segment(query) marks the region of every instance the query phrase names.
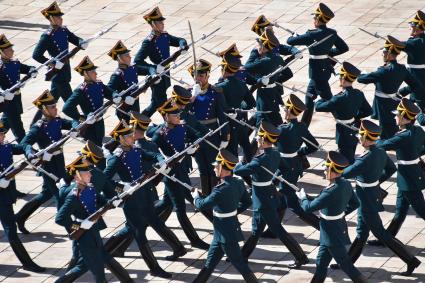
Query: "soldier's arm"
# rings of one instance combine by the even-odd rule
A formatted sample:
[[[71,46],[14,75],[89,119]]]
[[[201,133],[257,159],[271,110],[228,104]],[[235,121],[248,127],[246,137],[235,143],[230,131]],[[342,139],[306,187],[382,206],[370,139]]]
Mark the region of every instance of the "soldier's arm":
[[[329,56],[334,57],[344,53],[348,51],[349,49],[348,45],[347,45],[343,39],[336,34],[333,36],[335,37],[334,46],[330,51],[329,54]]]
[[[339,108],[337,99],[334,95],[330,100],[320,99],[315,103],[315,108],[316,112],[333,112],[337,109]]]
[[[150,74],[154,74],[156,70],[156,65],[150,64],[146,62],[146,58],[149,56],[152,49],[151,43],[149,40],[145,39],[142,43],[142,45],[135,56],[134,61],[134,62],[138,67],[143,69],[148,73]]]
[[[67,29],[68,41],[74,45],[79,47],[80,43],[83,39],[77,36],[73,33]]]
[[[183,38],[178,37],[170,35],[169,34],[170,40],[170,46],[185,48],[183,47],[187,46],[187,41]]]
[[[73,221],[71,217],[72,213],[76,210],[75,205],[76,205],[74,196],[72,195],[68,195],[65,200],[64,204],[59,208],[59,210],[56,215],[55,219],[55,223],[61,226],[65,227],[68,232],[71,231],[71,226],[72,228]]]
[[[324,190],[319,196],[312,200],[308,200],[307,198],[303,198],[300,203],[305,212],[310,213],[327,207],[331,205],[331,194],[325,190]]]
[[[357,194],[353,191],[352,190],[352,195],[349,201],[345,210],[345,215],[347,215],[356,210],[360,205],[360,203],[358,199]]]
[[[103,89],[104,97],[109,100],[112,100],[114,96],[115,95],[119,93],[110,87],[104,84],[103,85]]]
[[[79,121],[81,117],[82,119],[83,117],[84,116],[80,114],[77,108],[77,106],[81,104],[80,98],[82,97],[81,93],[80,88],[76,88],[73,92],[69,98],[68,98],[63,107],[62,112],[69,117],[73,119]]]
[[[380,147],[386,150],[387,151],[391,150],[395,150],[400,147],[404,146],[406,143],[406,139],[403,134],[398,134],[386,140],[379,140],[376,142],[376,146]]]
[[[34,67],[26,64],[20,63],[20,73],[23,74],[28,74],[30,72],[31,68],[35,68]]]
[[[242,190],[242,194],[237,211],[238,214],[243,212],[247,209],[252,205],[252,200],[250,196],[245,188],[245,185],[244,187],[243,182],[241,182],[242,184],[243,189]]]
[[[236,165],[233,172],[236,175],[244,177],[245,176],[250,176],[256,172],[260,166],[261,165],[258,160],[259,159],[254,158],[252,161],[246,164],[239,163],[237,164]]]
[[[107,179],[112,180],[112,179],[117,172],[119,170],[117,170],[119,165],[118,162],[118,157],[114,155],[109,159],[108,158],[107,163],[106,167],[103,172],[106,178]]]
[[[23,144],[13,144],[11,145],[12,147],[12,151],[13,155],[20,155],[25,153],[24,148],[22,145]]]
[[[217,97],[216,109],[216,113],[219,121],[219,125],[221,125],[228,121],[228,119],[226,115],[224,115],[225,112],[228,108],[223,93],[221,93],[217,92],[216,98]],[[223,127],[220,131],[221,135],[221,140],[228,140],[228,136],[230,132],[229,126],[227,123],[227,125]]]
[[[424,84],[425,82],[422,82],[415,78],[410,72],[406,70],[405,75],[404,81],[410,88],[410,92],[413,90],[419,90],[419,92],[425,92],[425,88]],[[399,93],[401,93],[404,91],[400,91],[399,89]],[[405,90],[404,92],[406,92]]]
[[[397,167],[396,166],[389,156],[387,155],[386,165],[385,166],[382,174],[379,180],[379,183],[382,183],[386,181],[397,171]]]
[[[305,45],[307,46],[312,44],[313,42],[314,44],[314,39],[310,33],[311,32],[306,32],[305,34],[299,35],[293,36],[295,35],[290,36],[287,40],[287,44],[292,45]]]
[[[213,208],[220,200],[220,194],[218,190],[213,190],[211,194],[206,197],[200,197],[195,199],[194,202],[195,207],[200,210],[205,210]]]
[[[32,56],[33,59],[42,64],[44,64],[47,60],[48,62],[48,58],[44,56],[44,52],[45,53],[47,49],[48,39],[46,34],[42,34],[39,41],[34,50]]]
[[[382,79],[382,74],[381,67],[377,69],[379,70],[369,73],[365,74],[361,74],[357,79],[358,82],[363,84],[367,84],[374,83]]]
[[[252,49],[248,58],[248,59],[245,64],[247,64],[251,63],[260,58],[259,55],[259,54],[256,48],[255,48],[253,49]]]
[[[30,129],[20,143],[21,144],[26,156],[34,152],[32,145],[35,144],[38,138],[39,130],[39,126],[35,124],[33,125],[32,125]]]
[[[317,151],[317,148],[312,145],[309,143],[304,141],[305,146],[301,147],[298,151],[298,154],[301,155],[307,155]],[[305,125],[303,123],[303,130],[302,137],[303,137],[314,144],[318,146],[319,144],[315,137],[314,137]]]
[[[135,65],[136,71],[139,77],[140,76],[146,76],[150,75],[156,71],[153,68],[145,67],[139,65]]]
[[[245,84],[243,84],[243,94],[244,92],[243,101],[240,108],[244,109],[251,109],[256,107],[256,101],[253,95]]]
[[[110,88],[114,90],[120,90],[121,82],[121,76],[115,72],[110,76],[110,77],[109,81],[107,85]]]
[[[356,159],[354,163],[344,169],[342,176],[347,179],[353,179],[361,174],[363,174],[362,173],[364,169],[364,161],[361,159]]]
[[[369,116],[372,115],[372,109],[369,103],[365,97],[363,92],[361,92],[362,96],[362,103],[355,118],[357,119],[361,119]]]
[[[79,122],[75,120],[71,120],[62,118],[62,129],[66,130],[70,130],[78,126]]]
[[[299,52],[299,49],[293,46],[281,44],[279,46],[279,54],[284,55],[291,55],[295,54]]]
[[[103,173],[102,176],[104,179],[104,186],[102,187],[102,191],[105,196],[107,199],[111,199],[116,196],[116,192],[115,190],[116,186],[114,180],[113,182],[111,178],[107,178]],[[94,169],[97,170],[99,169]]]
[[[424,126],[425,124],[425,115],[423,113],[419,113],[416,117],[417,122],[422,126]]]

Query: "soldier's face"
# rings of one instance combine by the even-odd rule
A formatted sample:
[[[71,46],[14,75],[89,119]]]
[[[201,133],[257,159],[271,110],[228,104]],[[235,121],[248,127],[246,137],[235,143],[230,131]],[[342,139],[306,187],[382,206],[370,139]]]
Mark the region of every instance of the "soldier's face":
[[[49,117],[56,117],[58,112],[56,104],[52,104],[54,105],[48,105],[44,107],[45,115]]]
[[[134,139],[133,135],[124,135],[126,136],[122,136],[122,139],[125,145],[130,146],[132,146],[134,143]]]
[[[410,36],[414,37],[422,33],[423,33],[423,31],[415,25],[410,25]]]
[[[52,16],[51,15],[50,20],[51,25],[57,26],[61,27],[59,26],[62,26],[63,22],[63,20],[62,16]]]
[[[382,53],[382,57],[384,62],[388,62],[389,52],[385,50],[383,50]]]
[[[180,115],[178,114],[167,114],[167,122],[171,124],[176,125],[180,124]]]
[[[79,175],[78,173],[81,182],[85,184],[89,184],[91,181],[92,175],[90,171],[79,171]]]
[[[198,73],[196,77],[196,81],[202,86],[206,85],[208,83],[208,79],[209,75],[208,73]]]
[[[131,56],[129,52],[128,53],[120,55],[118,55],[119,61],[121,64],[130,65],[131,65]]]
[[[152,24],[153,29],[158,32],[160,32],[160,33],[164,31],[165,26],[164,21],[153,21]]]
[[[12,59],[14,54],[14,51],[12,47],[8,47],[10,48],[7,48],[1,51],[1,53],[2,57],[8,59]]]
[[[85,75],[86,79],[90,80],[88,81],[93,81],[93,82],[97,80],[97,74],[96,70],[91,70],[89,71],[85,71]]]

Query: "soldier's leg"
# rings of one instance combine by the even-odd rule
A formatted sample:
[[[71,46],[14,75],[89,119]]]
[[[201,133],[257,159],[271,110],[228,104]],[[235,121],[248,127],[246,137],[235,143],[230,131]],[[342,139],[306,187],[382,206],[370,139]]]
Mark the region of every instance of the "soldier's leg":
[[[220,243],[216,242],[217,241],[212,241],[208,251],[208,253],[205,265],[198,274],[196,278],[194,279],[193,283],[205,283],[211,275],[214,269],[220,261],[224,254],[223,250],[221,248]]]
[[[1,121],[2,119],[3,124],[7,125],[11,130],[16,139],[17,143],[20,143],[22,139],[23,139],[25,135],[25,131],[21,117],[21,115],[17,113],[13,116],[9,114],[5,113],[3,113],[2,117]]]
[[[72,93],[72,89],[69,82],[52,80],[50,92],[54,97],[57,101],[60,98],[64,99],[63,100],[63,102],[66,102],[69,97],[70,97]]]
[[[117,233],[112,236],[105,242],[104,246],[105,250],[109,253],[114,257],[124,257],[125,252],[131,244],[134,239],[134,235],[132,229],[132,227],[126,222],[123,228],[120,229]]]
[[[241,126],[240,125],[239,134],[239,144],[241,147],[243,151],[245,160],[248,162],[249,162],[252,160],[253,156],[253,152],[252,152],[250,143],[249,138],[249,130],[247,127]]]
[[[425,202],[424,197],[422,191],[418,190],[419,191],[411,191],[403,192],[404,195],[418,216],[425,220]]]
[[[239,271],[244,278],[246,282],[257,282],[255,276],[252,272],[248,265],[247,261],[243,258],[241,251],[237,242],[225,242],[227,243],[222,243],[220,244],[222,249],[230,260],[230,261],[235,268]]]
[[[320,245],[316,260],[316,268],[313,279],[312,278],[311,283],[321,283],[325,281],[327,274],[329,263],[331,262],[332,258],[332,257],[328,249],[328,247]]]
[[[354,266],[351,260],[347,254],[346,248],[343,246],[333,246],[328,248],[332,256],[336,261],[344,272],[348,275],[353,282],[366,282],[366,280],[362,275],[358,269]]]
[[[305,101],[306,109],[303,113],[301,120],[301,122],[305,123],[308,127],[310,125],[312,118],[314,110],[314,100],[315,100],[317,96],[316,87],[316,82],[312,79],[310,79],[309,83],[306,90],[307,94],[305,97]]]
[[[161,106],[166,100],[167,99],[166,94],[167,86],[166,81],[163,77],[160,82],[158,84],[154,84],[151,88],[152,93],[151,95],[151,99],[150,103],[147,108],[145,108],[141,113],[147,116],[150,117],[155,113],[157,108]]]
[[[85,265],[91,272],[94,275],[96,283],[104,283],[105,279],[104,260],[102,252],[103,249],[100,249],[97,245],[96,247],[96,242],[92,242],[90,245],[86,243],[87,244],[80,245],[80,251],[83,261]],[[88,235],[84,235],[88,237]]]
[[[251,234],[244,244],[241,251],[243,257],[247,259],[248,258],[249,258],[256,246],[265,228],[266,224],[260,212],[258,210],[253,212],[252,219],[252,230]]]
[[[162,221],[166,222],[166,221],[170,215],[173,209],[173,205],[169,194],[170,181],[168,179],[164,184],[165,188],[164,193],[162,199],[158,201],[154,204],[154,208],[156,213],[160,218]]]
[[[73,282],[83,275],[84,274],[89,270],[86,265],[82,256],[80,252],[78,251],[76,255],[75,263],[72,267],[67,270],[65,274],[59,277],[55,282],[56,283],[66,283]],[[74,245],[75,241],[73,241]]]

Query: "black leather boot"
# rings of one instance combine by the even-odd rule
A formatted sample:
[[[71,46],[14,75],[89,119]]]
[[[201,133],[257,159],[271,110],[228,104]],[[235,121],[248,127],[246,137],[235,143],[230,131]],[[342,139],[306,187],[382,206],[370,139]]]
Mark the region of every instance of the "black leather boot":
[[[33,198],[22,207],[20,211],[16,214],[16,223],[19,230],[24,234],[30,234],[30,233],[25,227],[25,223],[29,216],[35,212],[43,203],[43,202],[38,199],[34,198]]]
[[[173,254],[165,257],[166,260],[173,261],[177,260],[180,257],[184,256],[187,252],[185,248],[178,238],[177,237],[169,228],[165,226],[164,229],[155,230],[158,234],[172,249],[173,250]]]
[[[210,249],[209,248],[209,244],[205,243],[204,241],[200,239],[194,228],[192,224],[185,213],[179,213],[178,212],[177,217],[182,228],[185,234],[190,242],[192,247],[201,249],[206,250]]]
[[[352,279],[353,281],[353,283],[367,283],[368,281],[366,277],[362,275],[359,275],[361,276]]]
[[[420,260],[408,252],[406,248],[403,244],[402,242],[395,238],[393,238],[388,241],[384,243],[401,259],[407,264],[407,269],[405,272],[399,273],[404,276],[409,276],[413,273],[414,269],[418,267],[420,264]]]
[[[147,265],[150,270],[150,275],[155,276],[163,278],[171,278],[172,274],[167,272],[160,267],[151,249],[148,244],[148,243],[144,244],[139,245],[139,249],[143,258]]]
[[[353,264],[355,263],[360,256],[365,244],[366,244],[366,240],[362,240],[358,238],[355,238],[355,239],[351,245],[348,252],[348,256],[349,256]],[[333,269],[339,269],[339,265],[337,264],[332,264],[329,266]]]
[[[16,194],[17,198],[24,199],[22,198],[26,197],[27,194],[20,191],[16,190]]]
[[[326,277],[322,278],[319,278],[319,275],[318,277],[315,273],[313,277],[310,282],[311,283],[323,283],[325,281]]]
[[[284,237],[280,238],[282,242],[288,249],[295,258],[295,259],[294,263],[288,265],[288,268],[293,269],[297,269],[301,267],[303,265],[308,263],[309,261],[307,257],[301,247],[298,243],[290,234],[286,234]]]
[[[404,221],[397,218],[393,218],[390,224],[386,230],[395,238],[400,229]],[[368,241],[368,244],[372,246],[384,246],[384,245],[381,241],[377,240],[372,240]]]
[[[194,280],[193,283],[203,283],[207,282],[208,279],[211,275],[213,271],[212,269],[209,269],[205,267],[203,267]]]
[[[9,242],[12,249],[19,260],[22,264],[23,265],[23,269],[34,272],[39,273],[44,272],[47,270],[46,269],[37,265],[30,257],[28,253],[22,243],[19,239],[14,240]]]
[[[242,256],[246,259],[248,259],[252,253],[256,246],[259,240],[259,238],[260,237],[251,235],[247,240],[243,246],[241,250]]]
[[[56,283],[71,283],[75,281],[79,278],[79,275],[76,273],[72,273],[68,272],[58,278],[55,282]]]
[[[252,273],[245,274],[242,274],[243,277],[246,283],[257,283],[258,281],[258,280],[254,274],[254,273],[250,272]]]
[[[109,238],[104,245],[106,251],[114,257],[124,257],[124,254],[128,247],[131,243],[133,241],[134,237],[131,233],[126,234],[128,235],[120,235],[116,236],[114,235]]]
[[[125,268],[118,262],[113,258],[111,256],[108,261],[107,261],[105,265],[118,280],[122,283],[129,283],[134,282]]]

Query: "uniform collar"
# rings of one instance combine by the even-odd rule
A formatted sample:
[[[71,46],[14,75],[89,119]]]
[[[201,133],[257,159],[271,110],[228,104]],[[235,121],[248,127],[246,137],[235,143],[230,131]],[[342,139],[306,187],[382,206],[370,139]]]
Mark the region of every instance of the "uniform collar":
[[[124,70],[128,68],[129,66],[130,65],[123,64],[119,64],[119,68]]]

